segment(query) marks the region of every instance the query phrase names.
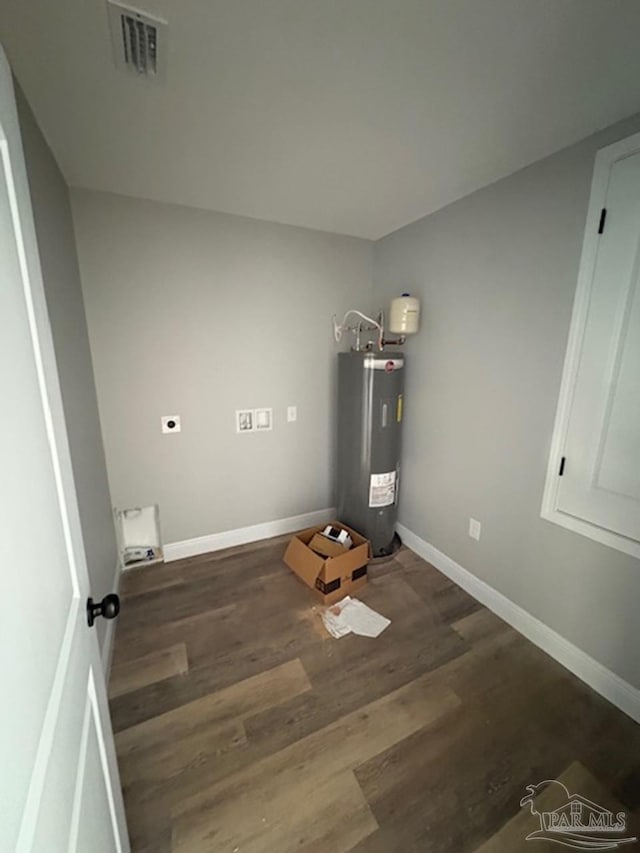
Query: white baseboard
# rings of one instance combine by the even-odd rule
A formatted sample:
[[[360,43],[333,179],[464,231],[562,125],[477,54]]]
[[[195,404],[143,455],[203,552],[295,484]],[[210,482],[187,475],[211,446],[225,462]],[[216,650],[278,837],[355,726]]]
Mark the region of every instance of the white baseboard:
[[[115,631],[117,619],[106,620],[106,629],[101,652],[102,665],[106,684],[108,684],[112,662]],[[122,563],[118,560],[116,566],[113,584],[112,585],[112,591],[118,595],[122,573]]]
[[[181,541],[165,544],[163,548],[165,562],[171,561],[215,551],[268,538],[293,532],[305,528],[321,524],[335,518],[335,509],[328,508],[295,516]]]
[[[447,576],[459,586],[523,635],[634,720],[640,723],[640,691],[600,663],[545,624],[482,580],[478,578],[432,545],[419,537],[403,525],[397,524],[397,530],[404,544]]]

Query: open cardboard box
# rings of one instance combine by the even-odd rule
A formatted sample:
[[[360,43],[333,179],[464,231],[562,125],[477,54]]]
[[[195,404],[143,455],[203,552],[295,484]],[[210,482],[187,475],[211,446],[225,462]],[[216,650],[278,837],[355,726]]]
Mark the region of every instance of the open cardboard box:
[[[338,521],[330,521],[331,525],[345,529],[351,534],[353,546],[337,556],[322,556],[312,550],[309,546],[314,536],[326,528],[326,524],[310,528],[297,533],[290,541],[284,556],[284,562],[306,585],[313,589],[325,604],[331,604],[363,587],[367,579],[367,565],[371,556],[370,542],[353,529]]]
[[[308,544],[309,548],[316,553],[325,558],[342,556],[348,552],[350,548],[335,541],[325,536],[321,533],[316,533],[312,538]]]

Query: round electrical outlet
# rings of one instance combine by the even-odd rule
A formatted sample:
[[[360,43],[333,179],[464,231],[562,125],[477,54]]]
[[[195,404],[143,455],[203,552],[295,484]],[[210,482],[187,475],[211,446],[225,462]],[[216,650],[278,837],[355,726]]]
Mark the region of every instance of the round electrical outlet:
[[[180,417],[176,415],[172,416],[164,416],[161,418],[162,430],[163,433],[175,433],[181,431],[181,426]]]

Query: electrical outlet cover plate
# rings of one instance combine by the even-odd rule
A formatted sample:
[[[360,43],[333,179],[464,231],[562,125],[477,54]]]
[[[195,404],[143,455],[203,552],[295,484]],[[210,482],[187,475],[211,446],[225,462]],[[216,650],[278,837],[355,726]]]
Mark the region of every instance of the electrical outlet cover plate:
[[[270,408],[255,409],[255,427],[256,431],[268,431],[272,429],[272,409]]]
[[[179,415],[161,416],[162,433],[167,434],[181,432],[181,421]]]
[[[236,433],[244,433],[253,432],[255,429],[254,414],[254,410],[236,410]]]
[[[479,541],[481,532],[481,524],[477,519],[469,518],[469,536],[474,539]]]

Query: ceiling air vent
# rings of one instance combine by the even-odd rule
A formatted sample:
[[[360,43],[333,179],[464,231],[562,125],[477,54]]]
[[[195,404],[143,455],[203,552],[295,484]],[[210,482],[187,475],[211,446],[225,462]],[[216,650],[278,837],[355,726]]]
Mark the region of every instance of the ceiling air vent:
[[[164,78],[164,65],[166,53],[166,44],[167,22],[135,9],[108,0],[109,19],[115,60],[117,67],[136,75],[160,81]]]

